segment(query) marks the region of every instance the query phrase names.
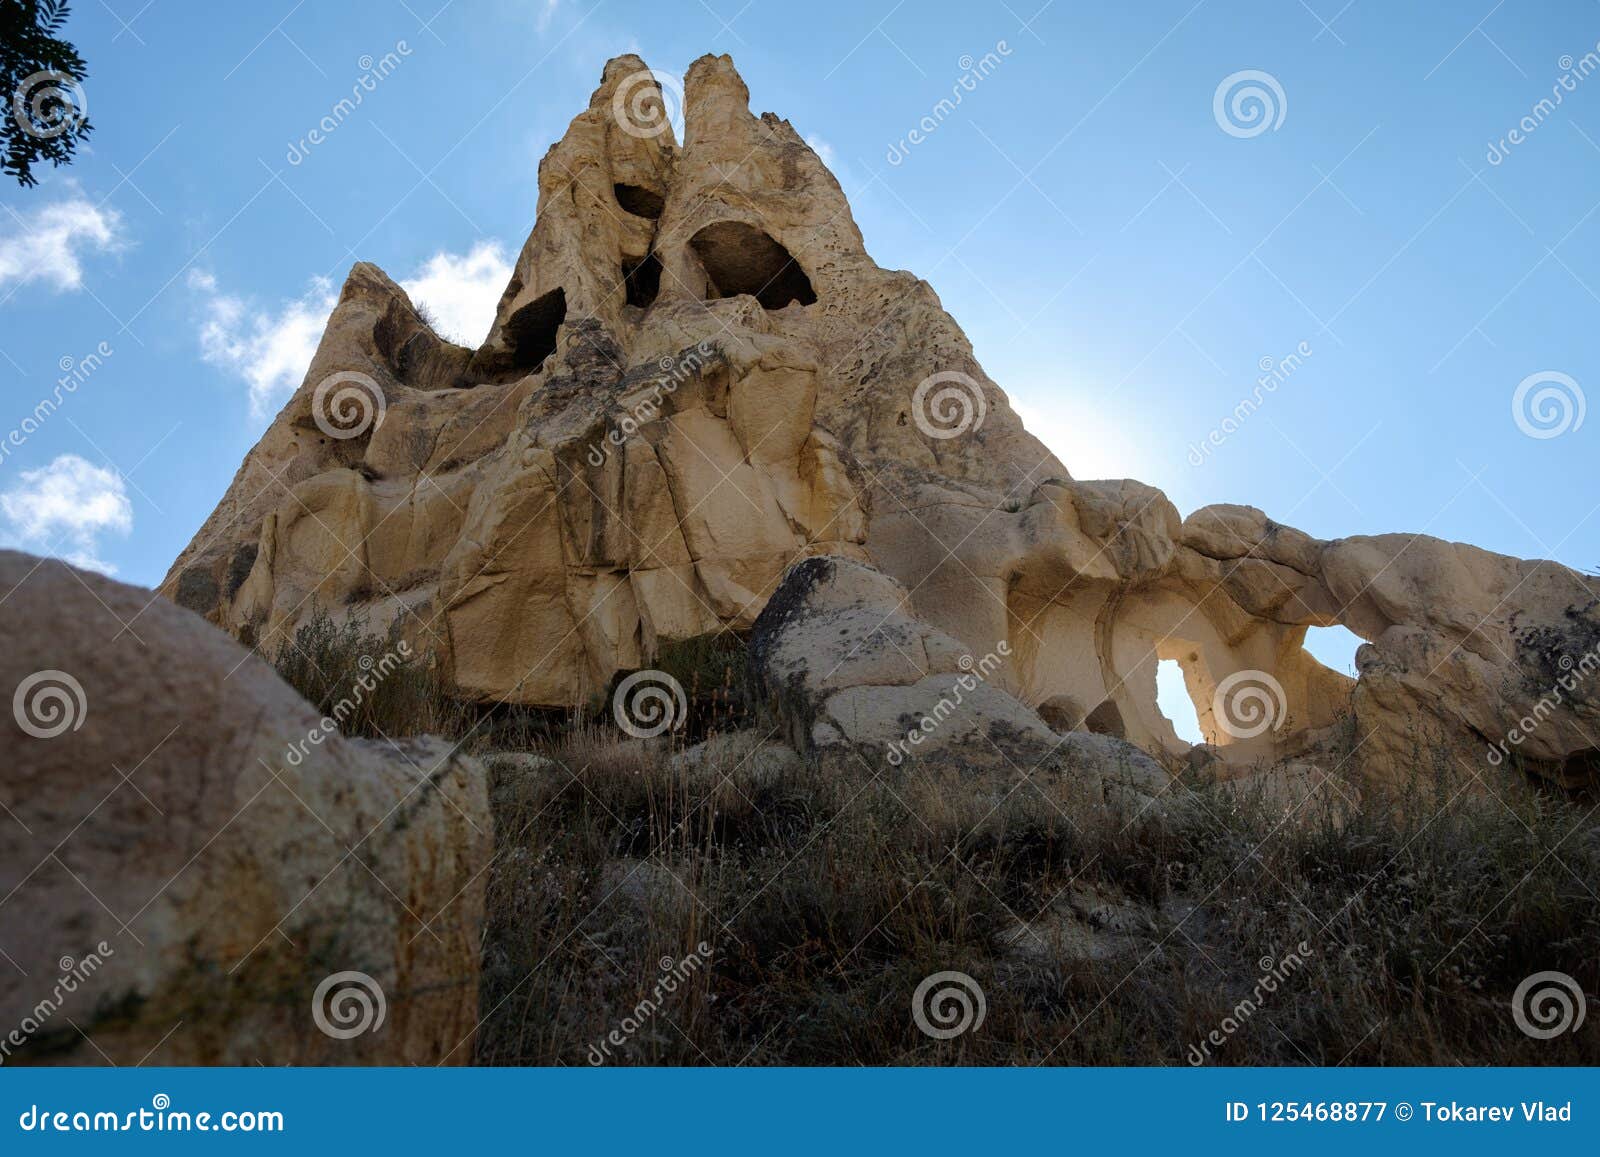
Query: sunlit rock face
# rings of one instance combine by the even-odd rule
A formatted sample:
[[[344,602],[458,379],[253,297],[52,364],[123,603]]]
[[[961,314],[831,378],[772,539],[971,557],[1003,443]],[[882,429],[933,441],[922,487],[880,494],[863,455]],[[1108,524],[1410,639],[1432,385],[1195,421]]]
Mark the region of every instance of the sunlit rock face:
[[[837,181],[786,120],[749,112],[747,90],[727,56],[696,60],[683,83],[684,144],[678,145],[664,109],[678,103],[633,55],[612,59],[589,103],[540,164],[538,213],[483,347],[471,351],[438,338],[397,285],[368,263],[352,269],[304,383],[248,456],[219,506],[169,572],[162,592],[250,643],[273,647],[317,608],[399,626],[465,699],[562,707],[593,701],[622,672],[649,666],[662,643],[723,630],[749,631],[790,568],[812,555],[839,556],[878,570],[899,586],[894,612],[980,656],[1006,645],[1003,667],[986,682],[1055,734],[1093,731],[1125,740],[1174,768],[1205,762],[1227,773],[1258,762],[1359,747],[1359,766],[1388,777],[1439,759],[1467,778],[1490,763],[1516,762],[1566,781],[1587,777],[1600,692],[1596,595],[1585,575],[1414,535],[1317,541],[1246,507],[1209,507],[1183,519],[1160,491],[1132,480],[1080,482],[1024,428],[927,282],[871,260]],[[1208,744],[1191,753],[1155,704],[1159,660],[1179,662]],[[1337,624],[1365,638],[1355,681],[1319,665],[1302,647],[1307,627]]]

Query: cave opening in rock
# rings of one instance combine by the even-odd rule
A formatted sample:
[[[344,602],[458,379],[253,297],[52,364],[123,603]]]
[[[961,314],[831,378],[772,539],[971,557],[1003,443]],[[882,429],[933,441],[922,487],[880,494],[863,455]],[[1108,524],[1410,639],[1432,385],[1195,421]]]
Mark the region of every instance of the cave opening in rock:
[[[649,219],[659,219],[664,208],[664,199],[662,195],[650,189],[632,184],[616,183],[614,187],[614,195],[619,205],[627,212],[633,215]]]
[[[622,268],[627,304],[641,308],[648,308],[658,296],[662,264],[653,252],[641,258],[623,259]]]
[[[564,290],[558,287],[519,309],[508,319],[503,332],[504,343],[510,352],[511,365],[516,371],[527,373],[535,371],[556,348],[557,333],[565,318],[566,310]]]
[[[766,310],[778,310],[794,302],[807,306],[818,300],[808,277],[786,248],[765,232],[742,222],[720,221],[704,227],[690,239],[690,245],[706,273],[708,300],[746,294],[753,295]]]
[[[1119,739],[1126,739],[1126,727],[1121,711],[1112,700],[1107,699],[1090,711],[1083,722],[1084,730],[1096,734],[1109,735]]]
[[[1157,666],[1156,685],[1158,710],[1171,725],[1178,738],[1189,744],[1197,744],[1205,742],[1195,705],[1188,689],[1181,665],[1177,659],[1160,659]]]

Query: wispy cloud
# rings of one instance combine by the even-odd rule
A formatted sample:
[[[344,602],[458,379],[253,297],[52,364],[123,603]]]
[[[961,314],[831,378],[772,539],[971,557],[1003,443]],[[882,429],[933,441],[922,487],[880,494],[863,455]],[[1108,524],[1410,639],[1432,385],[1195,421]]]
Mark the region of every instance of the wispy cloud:
[[[213,274],[194,270],[188,280],[203,302],[198,335],[203,359],[233,373],[247,385],[252,417],[266,417],[301,384],[338,296],[333,284],[322,278],[313,279],[301,297],[266,308],[222,290]],[[427,260],[414,276],[399,282],[413,300],[435,319],[443,337],[475,346],[487,335],[499,298],[511,274],[511,265],[500,243],[482,241],[465,254],[439,252]]]
[[[414,276],[400,283],[414,302],[426,307],[438,323],[441,335],[459,343],[475,347],[487,336],[500,297],[511,275],[511,265],[499,242],[479,242],[465,256],[441,252],[430,258]]]
[[[66,198],[19,212],[13,209],[0,216],[0,290],[40,280],[58,292],[78,290],[83,284],[83,257],[88,254],[114,251],[122,246],[121,216],[112,208],[100,208],[74,188]]]
[[[213,275],[195,270],[190,276],[190,286],[205,296],[205,310],[199,334],[202,355],[207,362],[231,370],[247,384],[252,417],[264,417],[299,385],[310,364],[336,297],[330,281],[315,278],[304,295],[275,309],[252,308],[244,299],[220,291]]]
[[[122,477],[113,469],[98,467],[76,455],[64,453],[42,468],[21,472],[18,485],[0,493],[0,542],[60,558],[80,567],[114,575],[116,568],[99,557],[100,537],[108,532],[126,536],[133,526],[133,512]]]

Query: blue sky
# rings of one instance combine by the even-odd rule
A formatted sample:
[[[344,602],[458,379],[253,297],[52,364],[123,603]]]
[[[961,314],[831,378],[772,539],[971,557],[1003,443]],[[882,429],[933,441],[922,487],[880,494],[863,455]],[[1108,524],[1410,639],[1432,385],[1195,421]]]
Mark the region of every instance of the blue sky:
[[[69,32],[88,61],[92,147],[32,190],[0,191],[0,543],[71,557],[153,585],[222,495],[242,457],[299,380],[330,299],[354,259],[375,261],[475,344],[535,214],[537,160],[586,102],[609,55],[632,50],[674,75],[705,51],[733,55],[757,109],[786,116],[838,174],[875,260],[925,276],[966,330],[984,367],[1078,478],[1132,476],[1162,487],[1184,514],[1211,502],[1246,502],[1317,536],[1416,531],[1591,570],[1600,565],[1600,496],[1588,478],[1600,416],[1580,425],[1576,403],[1600,381],[1600,75],[1586,74],[1600,41],[1600,5],[1584,0],[1508,4],[1348,1],[1076,3],[698,2],[422,0],[220,6],[162,0],[77,0]],[[1224,80],[1246,70],[1269,75],[1270,124],[1230,116]],[[109,350],[43,422],[16,437],[37,403],[102,344]],[[368,75],[360,107],[309,149],[306,134]],[[1241,422],[1223,423],[1290,354],[1299,359]],[[950,112],[934,111],[986,53],[996,61]],[[1520,383],[1525,408],[1546,389],[1545,424],[1513,410]],[[1349,640],[1312,644],[1345,667]],[[926,116],[935,127],[897,150]]]

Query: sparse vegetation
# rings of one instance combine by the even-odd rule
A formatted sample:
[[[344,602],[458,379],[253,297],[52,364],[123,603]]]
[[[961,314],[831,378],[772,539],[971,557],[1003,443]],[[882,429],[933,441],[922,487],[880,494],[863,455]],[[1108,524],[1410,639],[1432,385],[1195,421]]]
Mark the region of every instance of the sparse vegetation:
[[[430,663],[404,643],[398,620],[384,635],[369,631],[367,620],[354,613],[337,622],[325,609],[315,606],[305,622],[270,657],[280,676],[322,713],[339,721],[342,733],[370,738],[392,738],[429,733],[448,734],[462,729],[463,712],[444,692]]]
[[[1128,821],[1089,805],[1060,810],[1032,785],[985,793],[969,781],[931,782],[912,773],[893,780],[813,767],[755,746],[760,732],[715,741],[691,764],[664,743],[625,743],[593,733],[571,736],[544,761],[497,761],[493,791],[500,844],[490,880],[479,1062],[577,1065],[653,991],[664,959],[680,960],[702,940],[716,947],[711,966],[690,977],[607,1062],[646,1064],[1188,1064],[1190,1047],[1237,1012],[1265,967],[1307,943],[1305,960],[1210,1056],[1211,1064],[1595,1064],[1600,1048],[1593,1032],[1535,1041],[1518,1030],[1509,1003],[1517,984],[1536,971],[1564,970],[1592,993],[1600,982],[1600,832],[1589,809],[1508,779],[1484,795],[1420,783],[1401,798],[1313,798],[1288,819],[1268,798],[1206,788],[1195,807]],[[946,1042],[925,1037],[911,1018],[911,996],[925,976],[955,969],[976,978],[988,1003],[982,1026]]]
[[[1204,1058],[1211,1064],[1599,1064],[1600,1042],[1591,1031],[1535,1041],[1516,1028],[1510,996],[1528,975],[1558,969],[1592,993],[1600,983],[1600,829],[1593,807],[1510,774],[1478,791],[1428,771],[1400,795],[1369,791],[1358,802],[1330,788],[1304,801],[1198,783],[1190,802],[1126,818],[1044,776],[998,785],[855,765],[816,766],[785,750],[744,679],[742,641],[728,634],[668,646],[656,660],[692,697],[687,725],[656,741],[627,740],[603,711],[586,717],[509,707],[471,709],[453,701],[418,657],[398,665],[346,720],[347,733],[392,736],[428,731],[465,739],[489,764],[498,843],[488,882],[478,1061],[493,1064],[585,1064],[592,1046],[630,1018],[640,1026],[604,1059],[607,1064],[1187,1064],[1209,1032],[1233,1018],[1238,1026]],[[283,676],[324,712],[351,693],[363,660],[393,653],[399,636],[317,612],[274,657]],[[911,1016],[912,995],[924,977],[954,970],[973,976],[987,1001],[983,1025],[946,1042],[923,1035]],[[637,1016],[670,961],[684,961],[703,941],[715,950],[650,1016]],[[1241,1019],[1239,1009],[1265,970],[1305,942],[1310,951],[1273,993]]]

